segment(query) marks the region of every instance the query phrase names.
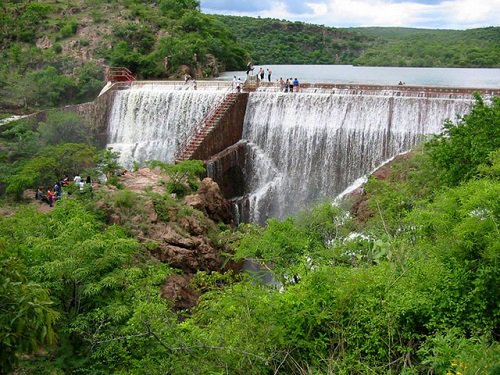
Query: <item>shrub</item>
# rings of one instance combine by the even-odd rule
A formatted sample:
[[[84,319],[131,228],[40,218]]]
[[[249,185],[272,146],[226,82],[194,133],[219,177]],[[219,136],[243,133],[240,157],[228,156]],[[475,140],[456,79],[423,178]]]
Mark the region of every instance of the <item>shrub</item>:
[[[494,97],[491,105],[487,105],[477,93],[475,97],[476,101],[471,111],[455,124],[449,121],[445,122],[443,134],[438,136],[427,144],[431,159],[440,172],[443,182],[450,186],[454,186],[473,177],[477,172],[477,167],[487,159],[489,153],[500,148],[500,97]]]

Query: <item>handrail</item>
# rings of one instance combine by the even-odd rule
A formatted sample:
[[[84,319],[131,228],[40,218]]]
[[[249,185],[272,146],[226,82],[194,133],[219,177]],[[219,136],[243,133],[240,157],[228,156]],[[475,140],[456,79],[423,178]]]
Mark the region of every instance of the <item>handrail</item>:
[[[124,67],[108,67],[106,70],[106,80],[109,81],[113,82],[122,81],[126,81],[131,82],[136,80],[134,76],[130,70],[128,68]]]
[[[228,97],[227,94],[234,89],[230,85],[224,92],[222,97],[217,103],[212,106],[211,110],[206,113],[200,120],[194,128],[189,137],[184,141],[182,145],[179,146],[175,154],[175,160],[179,159],[190,144],[202,131],[204,128],[204,126],[208,121],[217,111],[224,103]]]

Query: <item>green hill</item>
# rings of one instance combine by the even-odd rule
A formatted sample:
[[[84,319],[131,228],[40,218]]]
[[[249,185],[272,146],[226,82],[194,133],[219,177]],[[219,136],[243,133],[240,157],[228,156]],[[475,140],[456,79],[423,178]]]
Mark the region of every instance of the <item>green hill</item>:
[[[458,30],[442,30],[384,27],[354,28],[342,29],[281,20],[231,16],[215,16],[227,26],[246,50],[250,52],[256,64],[345,64],[379,66],[449,67],[500,67],[500,27],[492,27],[462,31]]]
[[[226,25],[245,49],[250,53],[256,64],[351,64],[369,45],[374,43],[374,39],[370,37],[348,31],[335,28],[281,20],[231,16],[220,16],[216,18]]]
[[[500,67],[500,27],[479,28],[481,29],[459,30],[442,30],[395,28],[356,28],[350,30],[375,39],[374,43],[367,48],[362,55],[352,62],[359,65],[392,66],[452,67]]]
[[[93,99],[103,85],[103,65],[126,66],[140,78],[159,78],[178,77],[185,73],[200,77],[212,77],[222,70],[242,68],[247,57],[230,32],[215,17],[200,13],[198,0],[162,0],[158,1],[142,0],[48,0],[41,2],[19,1],[3,1],[0,7],[0,107],[4,111],[19,112],[35,108],[56,106]]]

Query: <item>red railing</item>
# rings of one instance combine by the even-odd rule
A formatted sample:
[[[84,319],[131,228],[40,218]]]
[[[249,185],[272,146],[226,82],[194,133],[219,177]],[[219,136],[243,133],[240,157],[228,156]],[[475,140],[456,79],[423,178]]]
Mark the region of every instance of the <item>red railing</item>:
[[[124,67],[109,67],[106,71],[106,80],[109,82],[131,82],[136,80],[136,79],[132,73],[128,68]]]

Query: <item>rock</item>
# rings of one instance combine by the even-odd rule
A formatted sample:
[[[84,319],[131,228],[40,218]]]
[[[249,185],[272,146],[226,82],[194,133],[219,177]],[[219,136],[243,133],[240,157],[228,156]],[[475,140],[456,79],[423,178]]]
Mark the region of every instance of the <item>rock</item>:
[[[36,40],[36,44],[37,48],[44,49],[48,49],[52,47],[54,45],[46,35]]]
[[[158,221],[158,214],[157,214],[153,204],[150,200],[146,201],[143,204],[144,209],[148,216],[147,221],[152,224],[156,224]]]
[[[210,54],[207,54],[205,55],[206,59],[206,64],[205,64],[211,71],[211,75],[214,77],[218,77],[219,75],[218,63],[217,60],[214,55]]]
[[[161,184],[162,177],[157,169],[152,170],[148,168],[141,168],[135,172],[125,171],[119,180],[130,190],[136,192],[142,192],[148,187],[152,189],[152,191],[160,194],[164,194],[164,188]]]
[[[193,276],[190,274],[185,275],[174,275],[167,278],[161,289],[161,295],[162,297],[171,301],[175,310],[184,310],[192,308],[197,304],[199,295],[189,286]]]
[[[197,194],[188,196],[184,199],[186,204],[203,212],[211,219],[216,222],[223,222],[227,224],[233,224],[233,216],[230,203],[225,199],[217,183],[209,178],[204,178],[198,190]]]
[[[109,224],[113,225],[114,224],[120,224],[121,220],[121,219],[120,215],[114,213],[110,215],[108,219],[109,223]]]
[[[204,203],[201,198],[198,194],[193,194],[195,195],[190,195],[186,196],[184,200],[186,204],[190,206],[203,212],[204,210]]]
[[[189,217],[183,217],[178,220],[179,223],[183,229],[184,229],[192,235],[198,236],[203,234],[206,232],[199,221],[192,217],[188,216]]]
[[[217,271],[222,270],[223,262],[220,256],[220,250],[216,248],[204,238],[203,238],[197,246],[189,247],[183,247],[181,243],[175,245],[167,243],[160,244],[159,247],[151,251],[152,255],[161,261],[167,263],[172,266],[180,269],[188,273],[194,273],[200,270],[207,271]]]

